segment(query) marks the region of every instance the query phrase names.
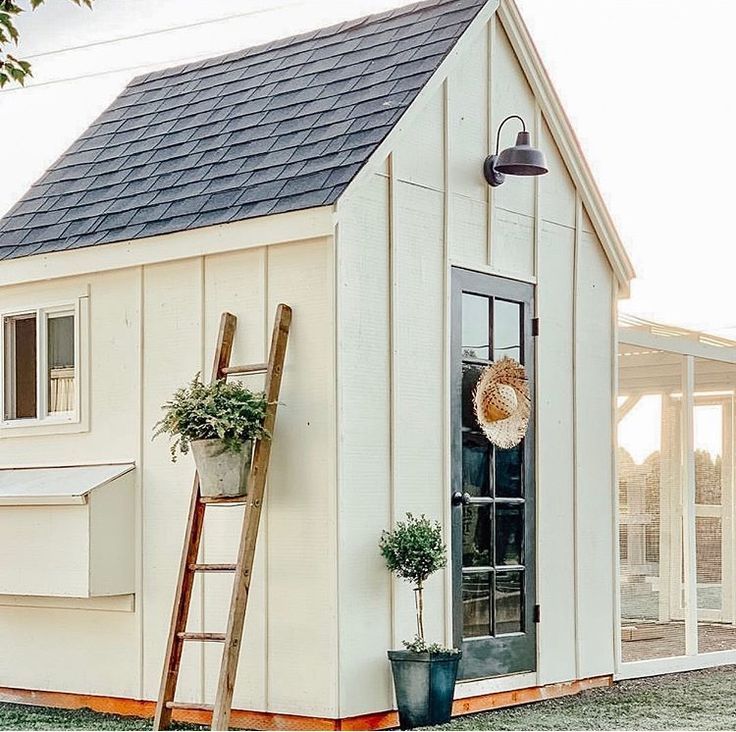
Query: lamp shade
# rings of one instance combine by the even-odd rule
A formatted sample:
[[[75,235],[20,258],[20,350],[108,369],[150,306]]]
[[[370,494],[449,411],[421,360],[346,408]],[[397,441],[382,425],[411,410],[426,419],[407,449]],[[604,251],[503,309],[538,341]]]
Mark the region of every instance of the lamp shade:
[[[541,151],[531,146],[531,137],[529,131],[523,131],[518,134],[515,146],[503,150],[495,161],[495,170],[503,175],[526,176],[539,176],[548,172],[545,156]]]

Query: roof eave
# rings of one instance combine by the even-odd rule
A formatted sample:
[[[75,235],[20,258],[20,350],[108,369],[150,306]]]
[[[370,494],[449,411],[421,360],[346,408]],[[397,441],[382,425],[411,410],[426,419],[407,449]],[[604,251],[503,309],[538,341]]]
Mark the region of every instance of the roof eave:
[[[137,239],[131,239],[88,247],[37,254],[0,261],[0,287],[154,264],[261,247],[330,237],[334,235],[335,217],[333,203],[321,206],[280,213]]]

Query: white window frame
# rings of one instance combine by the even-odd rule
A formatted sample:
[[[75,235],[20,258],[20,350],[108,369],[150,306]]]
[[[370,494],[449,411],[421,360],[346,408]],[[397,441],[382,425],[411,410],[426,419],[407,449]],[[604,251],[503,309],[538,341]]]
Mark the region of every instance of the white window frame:
[[[55,431],[58,427],[62,432],[66,426],[84,427],[85,418],[83,393],[85,389],[86,381],[83,364],[88,345],[87,324],[87,297],[81,297],[63,301],[25,307],[19,307],[0,312],[0,323],[2,327],[2,338],[0,338],[0,405],[0,431],[4,432],[29,430],[33,433],[39,433],[43,427]],[[36,315],[36,390],[37,416],[33,418],[6,419],[6,348],[5,319],[24,315]],[[62,413],[48,413],[48,316],[63,315],[74,315],[74,377],[75,381],[74,410]]]

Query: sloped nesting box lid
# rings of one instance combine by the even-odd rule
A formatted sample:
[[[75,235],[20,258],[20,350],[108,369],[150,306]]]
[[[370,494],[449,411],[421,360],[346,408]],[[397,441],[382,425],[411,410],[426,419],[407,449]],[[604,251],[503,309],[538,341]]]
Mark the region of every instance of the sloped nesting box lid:
[[[124,464],[33,468],[12,468],[0,469],[0,505],[77,505],[86,503],[90,492],[124,475],[134,469],[135,465],[131,463]]]

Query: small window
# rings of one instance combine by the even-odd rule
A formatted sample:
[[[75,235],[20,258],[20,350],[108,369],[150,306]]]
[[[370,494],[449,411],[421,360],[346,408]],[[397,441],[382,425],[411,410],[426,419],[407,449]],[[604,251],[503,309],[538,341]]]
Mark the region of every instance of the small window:
[[[54,308],[3,316],[3,418],[6,423],[24,420],[47,421],[73,421],[78,413],[77,317],[74,309]]]

